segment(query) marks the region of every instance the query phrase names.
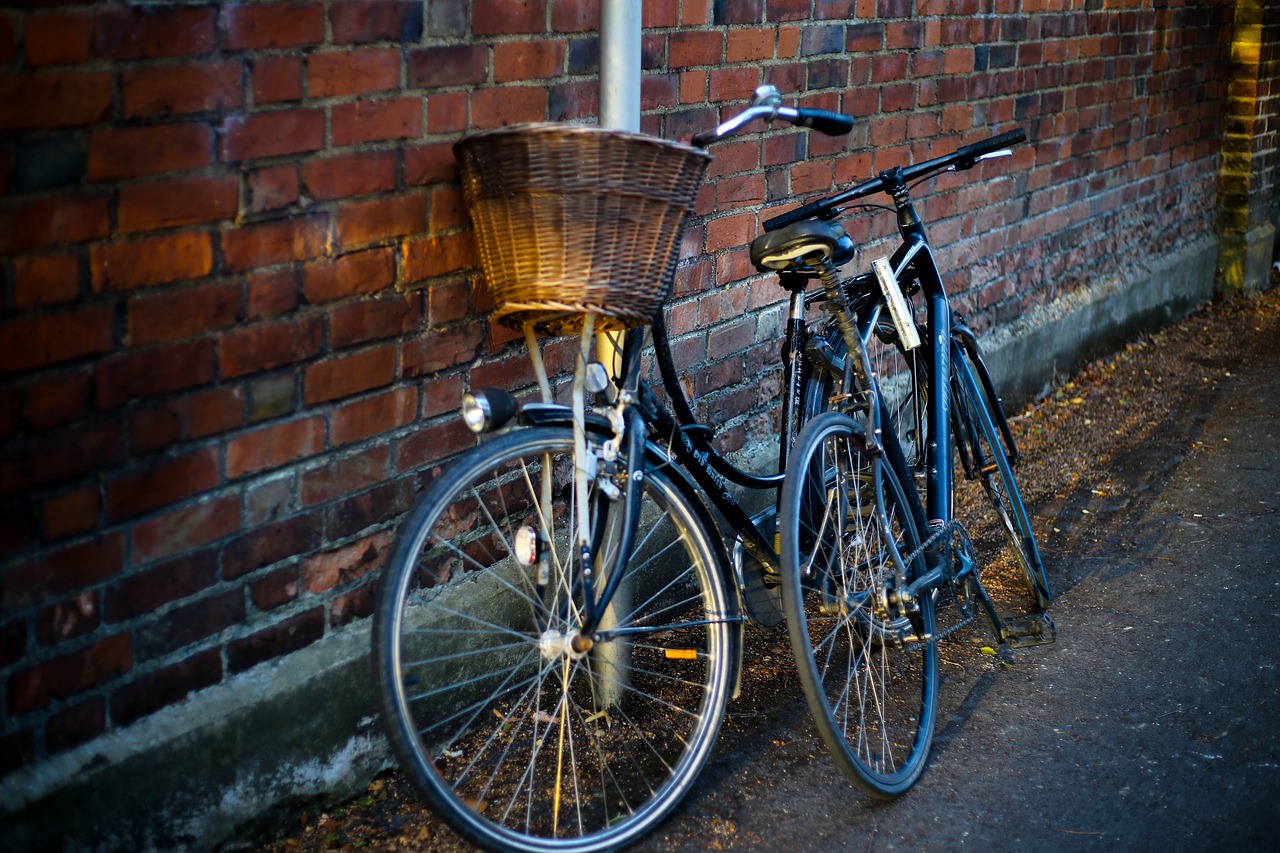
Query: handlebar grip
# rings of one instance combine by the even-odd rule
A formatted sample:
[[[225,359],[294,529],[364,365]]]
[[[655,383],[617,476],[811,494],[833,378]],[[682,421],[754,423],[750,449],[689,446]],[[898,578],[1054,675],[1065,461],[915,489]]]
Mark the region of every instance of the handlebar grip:
[[[825,199],[808,203],[769,219],[763,223],[763,228],[766,232],[777,230],[793,223],[808,219],[826,212]]]
[[[956,153],[961,163],[971,164],[983,155],[1006,148],[1027,140],[1024,130],[1019,128],[958,149]]]
[[[794,124],[801,127],[810,128],[826,135],[836,136],[848,134],[854,126],[854,120],[852,116],[825,110],[801,108],[796,110],[797,118]]]
[[[690,144],[696,147],[705,149],[710,143],[715,141],[716,135],[714,130],[709,130],[694,134],[690,140]]]

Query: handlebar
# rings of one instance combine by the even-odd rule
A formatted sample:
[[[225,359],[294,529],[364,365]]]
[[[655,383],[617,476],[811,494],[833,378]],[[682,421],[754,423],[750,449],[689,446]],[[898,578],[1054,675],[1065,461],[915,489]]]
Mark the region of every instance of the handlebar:
[[[781,95],[775,86],[767,85],[757,88],[752,104],[748,109],[710,130],[695,134],[690,141],[692,145],[703,148],[736,132],[748,123],[759,118],[771,121],[780,119],[797,126],[814,130],[827,135],[845,135],[853,129],[854,120],[851,116],[827,110],[785,107],[781,105]]]
[[[903,184],[939,171],[948,170],[962,171],[973,167],[979,160],[992,156],[1009,146],[1025,141],[1025,132],[1020,128],[959,148],[951,154],[899,169],[898,176]],[[767,220],[763,224],[764,231],[773,231],[802,220],[812,218],[828,219],[834,216],[840,206],[854,200],[889,190],[885,177],[891,172],[883,172],[880,176],[874,177],[838,194],[811,202]]]

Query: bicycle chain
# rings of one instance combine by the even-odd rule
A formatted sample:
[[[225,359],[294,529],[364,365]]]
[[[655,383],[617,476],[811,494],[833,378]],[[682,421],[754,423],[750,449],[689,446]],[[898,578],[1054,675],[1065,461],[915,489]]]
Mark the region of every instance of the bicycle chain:
[[[963,617],[959,622],[941,631],[937,630],[936,625],[933,640],[939,641],[969,624],[977,617],[977,609],[971,604],[967,607],[962,605],[960,596],[953,573],[949,570],[946,575],[946,581],[956,605],[956,609]],[[926,550],[942,539],[949,536],[957,530],[967,539],[968,535],[962,523],[954,519],[935,528],[935,532],[908,555],[903,558],[904,565],[910,565]],[[975,571],[974,579],[980,586],[981,582]]]

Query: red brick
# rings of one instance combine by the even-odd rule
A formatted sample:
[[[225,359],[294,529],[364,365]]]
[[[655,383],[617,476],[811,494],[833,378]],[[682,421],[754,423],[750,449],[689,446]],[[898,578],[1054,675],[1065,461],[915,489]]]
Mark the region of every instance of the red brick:
[[[34,199],[0,206],[0,254],[15,254],[41,248],[81,243],[106,237],[109,227],[108,195],[102,194]]]
[[[243,590],[237,588],[204,597],[166,611],[160,616],[135,625],[135,655],[140,662],[169,655],[178,650],[244,622],[246,611]]]
[[[668,66],[673,69],[690,66],[711,65],[719,65],[723,60],[725,45],[725,37],[723,32],[711,31],[674,32],[669,38],[669,53]]]
[[[428,322],[434,326],[460,320],[468,314],[471,309],[471,298],[472,288],[469,281],[450,281],[446,280],[433,285],[427,293],[427,306]]]
[[[5,568],[3,598],[5,612],[14,612],[42,602],[56,596],[62,596],[91,587],[117,575],[122,569],[124,557],[124,540],[120,533],[114,532],[93,539],[47,552],[35,560]]]
[[[400,472],[410,471],[429,463],[437,463],[476,445],[476,437],[459,418],[451,418],[437,425],[416,430],[397,442],[395,448],[395,469]]]
[[[86,13],[53,13],[49,14],[29,14],[24,21],[24,40],[27,64],[31,66],[64,65],[82,64],[88,60],[90,47],[90,19]]]
[[[235,323],[241,307],[241,289],[238,283],[233,282],[194,288],[188,288],[156,296],[131,298],[128,303],[126,345],[135,346],[164,342],[191,336],[210,330],[224,328]]]
[[[348,249],[394,237],[422,232],[426,224],[426,195],[419,193],[383,199],[377,199],[346,204],[339,209],[336,230],[337,243],[341,248]]]
[[[332,446],[336,447],[389,431],[413,422],[417,409],[417,389],[412,387],[396,389],[339,406],[330,415],[330,437]]]
[[[373,614],[375,603],[374,593],[377,586],[375,582],[368,582],[359,587],[334,599],[330,605],[330,625],[335,628],[348,624],[358,618],[366,618]]]
[[[453,155],[451,143],[440,142],[408,147],[404,148],[404,181],[407,186],[412,186],[457,180],[458,176],[457,162]]]
[[[0,625],[0,668],[6,668],[20,660],[25,656],[28,644],[27,629],[27,623],[25,619],[19,619]]]
[[[385,40],[411,42],[421,37],[423,26],[423,3],[404,0],[348,0],[332,3],[330,14],[333,43],[338,44],[362,43]]]
[[[73,479],[104,468],[119,461],[123,454],[119,424],[112,422],[90,422],[72,425],[66,428],[39,433],[7,447],[0,456],[0,494],[10,494],[28,490],[37,485],[52,484]]]
[[[254,581],[249,586],[250,599],[258,610],[264,612],[278,608],[295,600],[299,591],[299,568],[295,565],[277,569]]]
[[[138,59],[202,54],[212,51],[216,44],[216,12],[214,8],[185,8],[173,6],[161,7],[148,6],[139,8],[109,7],[97,10],[94,20],[95,54],[106,59]]]
[[[362,100],[333,106],[331,122],[331,144],[336,147],[377,141],[416,138],[422,135],[422,99],[417,97],[378,101]]]
[[[269,56],[260,58],[254,61],[251,76],[252,97],[255,104],[264,104],[302,100],[302,60],[296,57],[286,56]]]
[[[69,313],[47,314],[0,323],[0,374],[28,370],[111,350],[113,344],[112,313],[109,305]]]
[[[251,273],[246,278],[248,297],[246,316],[250,320],[276,316],[293,311],[298,306],[299,296],[299,289],[297,281],[297,271],[293,269],[285,269]]]
[[[208,164],[212,156],[212,142],[210,128],[203,124],[182,123],[140,127],[114,127],[91,132],[88,139],[87,174],[91,180],[106,181],[147,175],[172,173],[200,168]]]
[[[17,55],[16,44],[15,20],[16,14],[0,13],[0,66],[8,66],[13,63]],[[0,769],[0,773],[6,772]]]
[[[314,262],[306,265],[303,270],[303,293],[307,301],[313,304],[346,297],[376,292],[394,284],[394,254],[391,248],[379,248],[342,255],[333,259]]]
[[[321,520],[313,514],[296,516],[246,532],[228,543],[224,548],[222,576],[224,580],[233,580],[271,565],[314,550],[320,545]]]
[[[302,582],[304,590],[313,594],[322,593],[379,569],[385,561],[391,546],[391,535],[389,531],[382,531],[337,549],[304,559],[302,565]]]
[[[83,417],[88,408],[89,396],[89,375],[86,371],[67,374],[62,374],[27,385],[25,413],[27,423],[36,428],[47,428]]]
[[[216,446],[203,449],[171,458],[163,458],[108,477],[106,484],[107,518],[109,522],[116,522],[164,506],[176,503],[186,498],[215,488],[220,482],[219,456]]]
[[[324,608],[313,608],[227,645],[228,670],[233,673],[244,671],[258,664],[303,648],[321,638],[324,633]]]
[[[79,258],[71,255],[62,255],[15,260],[13,266],[14,308],[24,309],[70,301],[76,297],[79,291]]]
[[[403,279],[408,283],[477,267],[478,263],[472,234],[470,232],[406,240],[403,247]]]
[[[136,524],[132,530],[131,541],[133,564],[141,565],[178,554],[229,536],[240,529],[240,497],[237,492],[208,498],[194,504],[169,511]]]
[[[472,0],[472,31],[477,36],[523,33],[545,33],[546,7],[546,0]]]
[[[0,113],[0,131],[16,131],[87,125],[103,120],[109,115],[112,103],[112,81],[110,72],[73,72],[69,71],[19,75],[0,75],[0,102],[6,106]]]
[[[547,78],[557,75],[564,66],[564,43],[559,41],[515,41],[496,43],[493,48],[494,82],[499,83]]]
[[[88,532],[98,525],[100,502],[97,484],[81,486],[70,491],[61,493],[45,500],[42,510],[42,528],[43,536],[46,541],[54,541],[78,534]]]
[[[399,84],[400,53],[395,48],[370,48],[357,50],[338,50],[315,53],[307,58],[308,95],[313,98],[323,98],[362,94],[393,89]]]
[[[283,320],[253,324],[238,328],[223,336],[218,345],[220,370],[223,378],[241,376],[299,362],[315,356],[321,348],[321,324],[318,316],[308,315]]]
[[[171,180],[121,187],[119,191],[118,214],[119,233],[125,234],[163,228],[173,228],[188,224],[233,219],[236,212],[238,181],[233,174]]]
[[[336,458],[321,466],[304,471],[299,478],[299,500],[304,507],[323,503],[375,486],[388,478],[389,448],[383,444],[350,456]]]
[[[471,93],[472,127],[477,130],[500,127],[516,123],[542,121],[547,117],[547,96],[544,88],[538,87],[507,86],[498,88],[477,89]]]
[[[483,44],[430,47],[410,51],[407,62],[409,87],[429,90],[455,86],[463,86],[483,83],[487,80],[488,50]]]
[[[164,707],[180,701],[193,692],[220,683],[222,679],[222,667],[221,650],[214,648],[199,652],[177,663],[138,677],[113,692],[110,698],[111,720],[116,727],[126,726]]]
[[[421,318],[420,297],[415,292],[347,303],[335,308],[330,312],[329,325],[330,346],[335,349],[382,338],[406,334],[416,328]]]
[[[302,181],[308,195],[312,200],[323,201],[369,194],[394,189],[396,185],[397,164],[395,151],[384,150],[371,152],[358,152],[327,157],[308,158],[302,165]]]
[[[228,431],[244,424],[244,388],[238,384],[196,392],[152,406],[137,408],[133,413],[131,432],[134,452],[145,452],[159,449],[183,439],[195,439]]]
[[[413,369],[416,375],[426,375],[440,371],[453,366],[471,361],[478,355],[485,338],[485,327],[479,323],[470,323],[465,326],[427,332],[421,339],[420,355],[413,359]]]
[[[259,213],[285,208],[297,202],[300,194],[298,165],[290,163],[254,170],[248,173],[246,180],[246,207],[250,213]]]
[[[109,408],[120,405],[131,399],[177,391],[209,383],[213,377],[213,341],[203,339],[131,352],[98,362],[95,367],[96,404],[101,408]]]
[[[468,122],[469,93],[465,91],[434,93],[428,101],[427,114],[427,126],[429,134],[436,134],[458,132],[466,130]],[[583,110],[582,115],[594,115],[591,110]]]
[[[105,620],[110,624],[134,619],[152,612],[166,604],[193,596],[215,585],[218,581],[217,549],[211,548],[196,553],[171,559],[146,570],[135,572],[111,584],[105,591],[104,600]]]
[[[92,591],[40,608],[36,613],[36,633],[38,642],[42,645],[49,646],[93,632],[101,623],[101,611],[98,592]]]
[[[212,271],[213,261],[210,234],[201,232],[172,234],[111,243],[93,247],[90,254],[91,285],[94,292],[127,290],[204,277]]]
[[[324,421],[319,416],[270,425],[247,432],[229,440],[227,444],[226,473],[228,478],[233,479],[282,465],[292,461],[319,453],[324,447]]]
[[[303,379],[303,400],[306,405],[314,405],[390,384],[394,377],[396,349],[391,345],[385,345],[315,363],[306,368]]]
[[[600,21],[599,0],[552,0],[551,19],[552,31],[558,33],[571,33],[597,31]],[[646,24],[646,26],[657,26],[657,24]]]
[[[243,101],[241,80],[242,68],[241,63],[229,61],[205,61],[191,64],[155,66],[124,70],[121,75],[122,113],[127,119],[206,112],[240,107]]]
[[[222,234],[222,248],[224,268],[229,271],[236,272],[293,261],[307,260],[324,254],[328,243],[328,223],[326,217],[321,215],[297,216],[281,222],[273,222],[226,231]]]
[[[221,158],[228,162],[317,151],[324,147],[325,118],[323,110],[310,109],[259,113],[228,117],[223,121]]]
[[[14,675],[9,679],[9,713],[15,716],[47,708],[51,701],[65,699],[105,682],[130,670],[133,665],[133,656],[129,633],[123,632],[103,639],[76,652],[56,658]]]
[[[233,50],[253,50],[307,46],[321,43],[325,36],[325,18],[323,4],[316,2],[273,2],[269,3],[237,4],[226,7],[223,12],[222,23],[226,36],[226,48]]]

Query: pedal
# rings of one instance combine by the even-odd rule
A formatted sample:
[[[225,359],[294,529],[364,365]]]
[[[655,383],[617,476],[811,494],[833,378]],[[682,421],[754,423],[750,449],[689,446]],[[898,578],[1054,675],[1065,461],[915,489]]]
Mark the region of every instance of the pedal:
[[[1001,640],[1013,648],[1019,648],[1052,643],[1056,640],[1056,629],[1052,620],[1046,612],[1004,620]]]

